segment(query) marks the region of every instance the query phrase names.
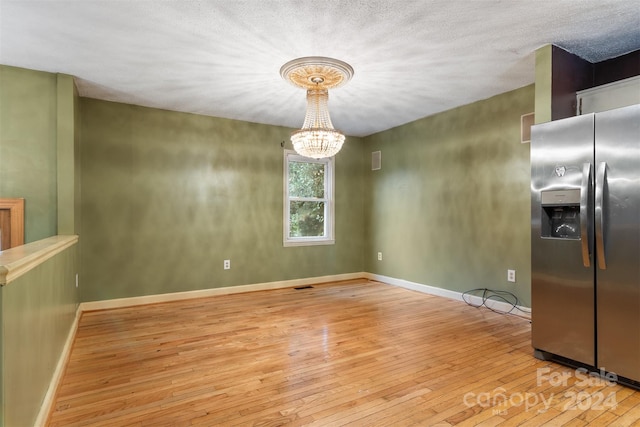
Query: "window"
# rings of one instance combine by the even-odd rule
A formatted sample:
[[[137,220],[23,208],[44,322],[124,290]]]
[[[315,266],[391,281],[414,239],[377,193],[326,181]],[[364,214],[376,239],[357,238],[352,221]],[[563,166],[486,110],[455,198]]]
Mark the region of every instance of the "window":
[[[333,195],[334,189],[334,162],[334,158],[314,159],[303,157],[290,150],[285,150],[284,173],[284,246],[295,246],[329,244],[334,244],[334,229],[333,225],[334,209]]]

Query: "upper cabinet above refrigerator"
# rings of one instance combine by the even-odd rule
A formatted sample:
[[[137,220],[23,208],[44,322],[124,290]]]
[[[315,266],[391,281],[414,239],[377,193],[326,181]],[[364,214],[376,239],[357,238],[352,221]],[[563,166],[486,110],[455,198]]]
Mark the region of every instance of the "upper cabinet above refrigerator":
[[[576,114],[579,115],[606,111],[637,104],[640,104],[640,76],[636,76],[630,78],[576,92],[577,100],[576,104],[577,108]]]

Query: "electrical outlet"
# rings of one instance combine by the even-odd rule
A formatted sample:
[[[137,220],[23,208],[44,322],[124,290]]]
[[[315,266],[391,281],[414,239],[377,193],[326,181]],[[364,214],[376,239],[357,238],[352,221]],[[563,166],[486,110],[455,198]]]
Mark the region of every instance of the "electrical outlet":
[[[516,282],[516,271],[514,270],[507,270],[507,281],[510,282]]]
[[[223,264],[223,268],[226,270],[229,270],[231,268],[231,264],[230,260],[224,260]]]
[[[75,279],[75,285],[77,289],[79,286],[79,277],[77,273],[76,272]]]
[[[379,252],[378,251],[377,256],[378,261],[382,261],[382,252]]]

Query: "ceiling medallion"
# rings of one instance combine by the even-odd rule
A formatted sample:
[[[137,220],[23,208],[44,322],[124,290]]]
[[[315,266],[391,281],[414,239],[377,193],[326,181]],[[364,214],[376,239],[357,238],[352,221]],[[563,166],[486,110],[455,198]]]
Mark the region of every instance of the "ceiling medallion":
[[[303,57],[288,62],[281,67],[280,72],[283,79],[296,86],[307,90],[307,109],[302,129],[292,132],[291,138],[295,151],[302,156],[319,159],[334,156],[341,148],[345,139],[344,135],[333,128],[328,109],[328,89],[338,88],[348,82],[354,74],[353,68],[345,62],[325,57]]]

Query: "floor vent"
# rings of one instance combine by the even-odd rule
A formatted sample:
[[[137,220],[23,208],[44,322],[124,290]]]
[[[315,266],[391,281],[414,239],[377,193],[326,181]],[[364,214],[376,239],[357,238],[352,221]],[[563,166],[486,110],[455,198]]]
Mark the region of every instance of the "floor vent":
[[[295,290],[300,290],[313,288],[313,286],[309,285],[305,285],[307,286],[294,287]]]

